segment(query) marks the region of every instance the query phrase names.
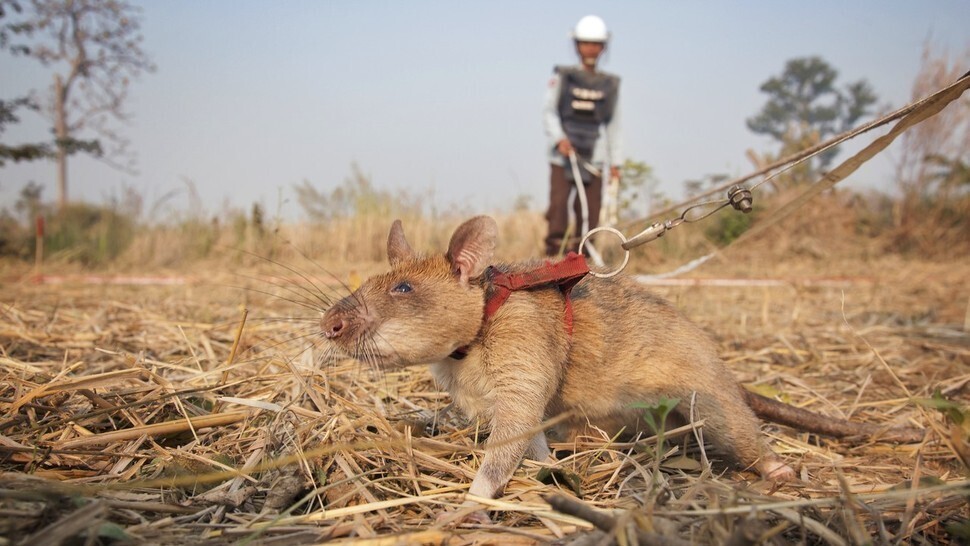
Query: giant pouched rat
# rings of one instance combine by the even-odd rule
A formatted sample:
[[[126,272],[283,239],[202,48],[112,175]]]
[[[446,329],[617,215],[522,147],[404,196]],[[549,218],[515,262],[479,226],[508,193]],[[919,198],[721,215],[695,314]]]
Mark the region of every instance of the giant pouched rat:
[[[765,478],[778,481],[794,479],[794,471],[765,445],[753,408],[763,417],[813,431],[839,436],[875,433],[879,428],[834,421],[744,391],[722,361],[711,338],[669,304],[632,279],[620,276],[609,279],[585,277],[567,295],[554,283],[512,292],[501,306],[485,315],[485,306],[493,290],[493,272],[526,272],[536,264],[497,264],[489,271],[499,229],[493,219],[480,215],[457,227],[445,254],[417,255],[406,241],[400,221],[393,222],[386,247],[392,271],[369,278],[358,289],[328,310],[320,322],[324,337],[340,352],[384,369],[430,363],[433,375],[467,414],[491,423],[483,461],[468,491],[481,497],[494,497],[503,489],[524,456],[541,461],[550,455],[544,432],[535,432],[544,420],[566,413],[571,415],[556,427],[567,437],[588,423],[609,429],[643,430],[642,411],[632,405],[657,403],[662,397],[693,401],[693,418],[704,419],[705,436],[737,464],[755,469]],[[913,439],[903,431],[895,439]]]

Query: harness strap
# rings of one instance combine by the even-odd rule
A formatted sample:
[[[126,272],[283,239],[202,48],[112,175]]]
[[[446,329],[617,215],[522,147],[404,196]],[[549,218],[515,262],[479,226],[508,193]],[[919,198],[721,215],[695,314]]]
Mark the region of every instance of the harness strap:
[[[485,272],[486,277],[492,286],[492,290],[484,305],[483,323],[487,322],[505,302],[513,291],[524,290],[550,285],[556,285],[564,296],[565,307],[564,312],[564,322],[567,333],[571,338],[573,331],[573,312],[570,294],[573,287],[590,271],[583,255],[570,251],[562,261],[554,262],[547,261],[537,268],[528,271],[510,274],[502,272],[491,265]],[[467,356],[468,346],[458,348],[450,356],[455,359],[460,360]]]
[[[506,301],[513,291],[530,289],[542,286],[556,284],[565,297],[565,320],[567,332],[572,335],[573,318],[570,294],[573,287],[590,271],[584,256],[571,251],[563,260],[554,263],[547,261],[535,269],[523,272],[510,274],[501,272],[491,266],[486,272],[494,288],[493,292],[486,302],[484,313],[484,321],[488,321]]]

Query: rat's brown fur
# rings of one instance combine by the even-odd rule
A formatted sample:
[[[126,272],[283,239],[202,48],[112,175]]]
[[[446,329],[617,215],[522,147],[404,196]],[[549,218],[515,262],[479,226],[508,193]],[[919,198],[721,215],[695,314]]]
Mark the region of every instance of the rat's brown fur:
[[[385,368],[432,363],[432,373],[466,413],[491,423],[483,463],[468,492],[490,498],[500,493],[524,455],[541,461],[550,455],[544,433],[534,433],[543,421],[569,411],[571,416],[557,428],[568,438],[589,423],[607,429],[647,430],[634,403],[656,403],[662,398],[679,398],[682,402],[675,411],[684,411],[693,400],[694,417],[705,421],[705,437],[736,462],[774,480],[794,479],[794,472],[767,447],[759,431],[759,424],[735,378],[722,362],[711,338],[668,303],[632,280],[621,276],[611,279],[584,278],[572,291],[574,324],[571,338],[564,324],[564,297],[555,285],[513,292],[503,306],[483,324],[484,302],[489,285],[482,273],[491,262],[498,227],[490,217],[473,218],[457,229],[445,255],[417,256],[407,244],[399,220],[392,226],[387,246],[392,271],[373,277],[326,313],[320,324],[325,336],[346,354]],[[467,347],[467,356],[459,361],[449,356],[460,347]],[[506,271],[527,269],[528,264],[497,266]]]

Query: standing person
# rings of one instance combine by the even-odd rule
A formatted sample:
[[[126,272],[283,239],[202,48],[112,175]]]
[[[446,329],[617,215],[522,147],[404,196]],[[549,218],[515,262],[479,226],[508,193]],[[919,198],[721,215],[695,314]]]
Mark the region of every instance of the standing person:
[[[548,232],[545,242],[547,255],[554,256],[563,251],[576,251],[583,234],[579,232],[583,223],[580,199],[576,196],[574,204],[576,227],[568,241],[564,241],[568,225],[568,202],[576,187],[570,156],[571,151],[576,155],[588,205],[588,230],[596,227],[599,219],[603,182],[598,170],[594,173],[589,167],[597,169],[608,163],[611,177],[619,178],[622,153],[619,126],[620,113],[618,103],[619,77],[598,70],[597,65],[608,44],[610,36],[604,21],[595,15],[588,15],[579,20],[572,34],[580,64],[576,66],[556,66],[547,93],[544,108],[544,128],[549,139],[550,185],[550,202],[547,214]]]

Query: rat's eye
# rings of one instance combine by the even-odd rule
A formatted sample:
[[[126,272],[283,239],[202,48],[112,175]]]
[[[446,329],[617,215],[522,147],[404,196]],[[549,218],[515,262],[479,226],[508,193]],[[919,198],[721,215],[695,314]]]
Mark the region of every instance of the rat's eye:
[[[410,293],[413,289],[412,285],[406,281],[402,281],[395,286],[392,290],[392,292],[401,293]]]

